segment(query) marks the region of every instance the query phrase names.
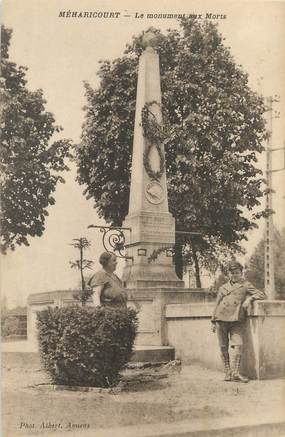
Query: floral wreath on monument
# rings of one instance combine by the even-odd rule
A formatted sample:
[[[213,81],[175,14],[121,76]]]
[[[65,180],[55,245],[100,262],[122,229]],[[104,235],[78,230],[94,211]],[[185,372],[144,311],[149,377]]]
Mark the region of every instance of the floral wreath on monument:
[[[163,141],[163,135],[162,128],[157,121],[155,115],[151,112],[150,107],[154,104],[160,105],[156,101],[152,101],[145,104],[142,110],[141,115],[143,134],[148,141],[143,157],[143,163],[146,171],[150,178],[156,180],[160,179],[163,174],[165,170],[165,159],[162,151],[160,145]],[[156,149],[159,155],[160,163],[160,167],[158,171],[152,169],[149,157],[152,147],[156,147]]]

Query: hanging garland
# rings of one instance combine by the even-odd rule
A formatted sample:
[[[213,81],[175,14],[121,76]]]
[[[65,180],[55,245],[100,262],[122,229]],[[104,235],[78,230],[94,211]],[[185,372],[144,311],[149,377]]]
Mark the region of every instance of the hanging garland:
[[[159,146],[159,145],[155,144],[155,145],[151,144],[149,145],[148,145],[144,153],[143,160],[144,166],[146,171],[150,178],[156,180],[160,179],[164,172],[165,168],[164,157],[162,151]],[[160,167],[158,171],[156,171],[152,169],[149,157],[151,149],[155,146],[159,154],[160,162]]]
[[[150,178],[156,180],[160,179],[163,174],[165,170],[165,160],[163,152],[160,145],[163,141],[163,135],[161,126],[158,123],[154,114],[150,111],[150,107],[154,104],[158,104],[155,100],[144,105],[141,115],[143,132],[144,136],[148,141],[143,157],[143,161],[145,169]],[[156,149],[159,155],[160,166],[158,171],[153,170],[151,166],[150,157],[150,152],[152,147],[156,147]]]

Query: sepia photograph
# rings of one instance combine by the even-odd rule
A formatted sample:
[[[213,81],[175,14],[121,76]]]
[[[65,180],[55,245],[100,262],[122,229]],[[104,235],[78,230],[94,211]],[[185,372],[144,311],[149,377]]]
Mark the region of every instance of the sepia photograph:
[[[285,436],[285,25],[285,1],[247,0],[180,0],[136,1],[124,0],[3,0],[1,30],[1,170],[0,177],[1,215],[1,436],[6,437],[264,437]]]

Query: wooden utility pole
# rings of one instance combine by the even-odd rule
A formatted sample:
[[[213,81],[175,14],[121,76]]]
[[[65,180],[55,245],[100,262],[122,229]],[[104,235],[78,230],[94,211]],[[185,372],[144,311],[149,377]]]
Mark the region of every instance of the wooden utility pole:
[[[265,270],[265,291],[269,299],[276,300],[276,295],[274,271],[274,235],[273,216],[271,213],[266,219],[265,242],[264,264]],[[278,102],[279,100],[271,96],[267,98],[268,112],[268,128],[269,134],[266,151],[266,177],[269,191],[266,196],[266,209],[273,210],[272,193],[272,173],[284,170],[285,168],[273,170],[272,167],[272,152],[279,150],[285,150],[285,147],[272,148],[272,136],[273,114],[273,102]]]
[[[269,299],[275,299],[275,290],[274,267],[274,263],[273,242],[274,238],[273,217],[271,213],[266,219],[265,244],[265,257],[264,261],[265,267],[265,291]],[[272,105],[273,101],[272,97],[268,97],[267,101],[269,109],[268,125],[269,135],[267,143],[266,154],[266,177],[269,191],[266,196],[266,208],[272,210],[272,155],[271,151],[272,147],[272,120],[273,122]]]

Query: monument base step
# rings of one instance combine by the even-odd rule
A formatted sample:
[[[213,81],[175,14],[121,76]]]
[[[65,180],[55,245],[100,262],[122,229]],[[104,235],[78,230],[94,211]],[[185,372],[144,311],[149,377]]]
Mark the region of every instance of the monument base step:
[[[138,345],[134,345],[134,352],[132,356],[131,362],[164,362],[174,360],[175,356],[175,348],[168,346],[160,346]],[[30,354],[39,355],[37,346],[25,340],[24,341],[8,342],[3,342],[1,346],[2,346],[2,352],[9,353],[25,353]]]
[[[141,345],[135,345],[133,354],[130,362],[163,362],[170,361],[175,359],[175,349],[170,346],[161,346]]]

